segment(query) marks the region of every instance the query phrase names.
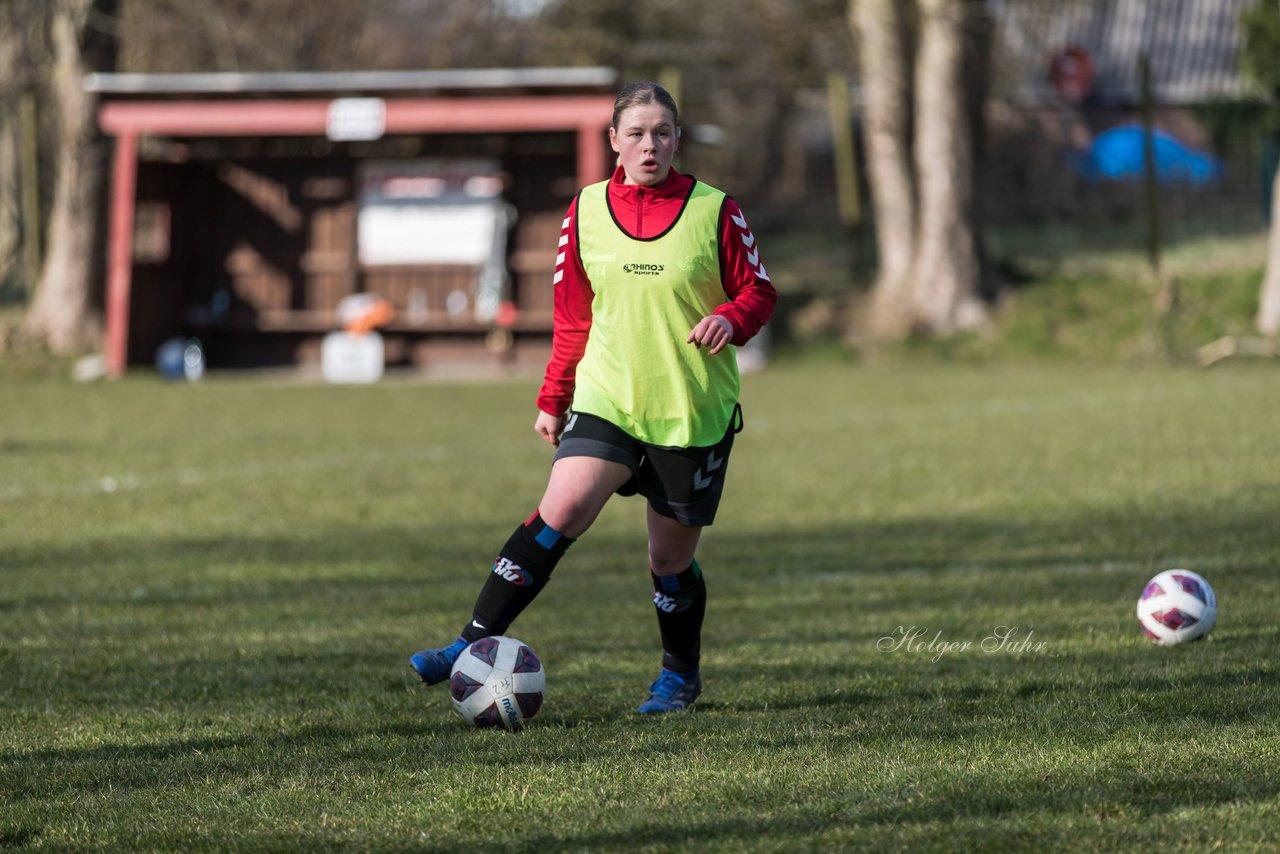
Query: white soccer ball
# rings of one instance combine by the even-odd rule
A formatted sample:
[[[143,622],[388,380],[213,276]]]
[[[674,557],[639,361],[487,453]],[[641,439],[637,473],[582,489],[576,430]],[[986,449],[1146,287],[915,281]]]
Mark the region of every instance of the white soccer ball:
[[[545,672],[539,659],[529,646],[512,637],[495,636],[477,640],[464,649],[455,662],[451,672],[449,688],[455,709],[464,719],[478,727],[501,727],[518,731],[527,720],[535,716],[542,705],[545,685]]]
[[[1161,645],[1173,645],[1204,637],[1214,626],[1217,614],[1216,595],[1207,581],[1201,575],[1189,570],[1177,568],[1160,572],[1148,582],[1137,603],[1137,616],[1148,635]]]

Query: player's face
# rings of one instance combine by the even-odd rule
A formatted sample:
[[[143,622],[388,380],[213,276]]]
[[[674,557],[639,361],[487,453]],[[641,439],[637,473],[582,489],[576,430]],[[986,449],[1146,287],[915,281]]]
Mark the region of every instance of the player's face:
[[[609,128],[609,136],[613,150],[618,153],[625,175],[625,183],[651,187],[656,186],[666,180],[677,145],[677,129],[670,111],[658,104],[640,104],[628,108],[619,115],[618,126]]]

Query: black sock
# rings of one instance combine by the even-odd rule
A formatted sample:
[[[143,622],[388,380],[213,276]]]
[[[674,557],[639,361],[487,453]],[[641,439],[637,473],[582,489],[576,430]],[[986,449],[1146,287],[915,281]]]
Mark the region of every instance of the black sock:
[[[537,511],[529,519],[516,529],[500,552],[477,599],[471,621],[460,634],[469,643],[484,637],[504,634],[511,624],[547,583],[554,568],[574,540],[563,536],[545,523]]]
[[[706,609],[707,593],[700,567],[695,559],[688,569],[676,575],[662,577],[651,574],[655,591],[653,596],[664,650],[662,667],[685,674],[695,671],[699,668],[701,630]]]

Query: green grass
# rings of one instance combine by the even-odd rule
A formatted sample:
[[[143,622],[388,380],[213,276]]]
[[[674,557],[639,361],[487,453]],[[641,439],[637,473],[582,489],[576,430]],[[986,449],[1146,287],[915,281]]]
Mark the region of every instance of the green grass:
[[[740,436],[722,516],[700,550],[712,597],[704,643],[706,691],[695,713],[654,720],[629,714],[657,669],[658,643],[645,570],[642,504],[616,499],[516,628],[548,666],[548,704],[522,735],[468,730],[441,691],[414,687],[403,664],[413,649],[450,638],[465,618],[494,551],[539,498],[549,457],[534,435],[530,383],[339,388],[217,379],[195,387],[135,378],[108,384],[8,381],[0,391],[0,847],[35,850],[997,850],[1274,849],[1280,845],[1280,682],[1277,665],[1280,468],[1273,369],[1239,364],[1208,371],[1043,365],[1017,367],[781,365],[745,380],[746,431]],[[1173,565],[1205,573],[1221,597],[1221,620],[1208,641],[1166,650],[1144,639],[1132,611],[1145,579]],[[970,649],[881,649],[876,642],[912,630]],[[1002,625],[1033,645],[1018,651],[981,648]]]
[[[1070,229],[1041,230],[1038,245],[1030,237],[1006,236],[996,243],[1009,264],[1031,278],[1007,294],[994,313],[995,329],[989,336],[964,336],[941,346],[955,355],[986,359],[1066,358],[1098,364],[1122,362],[1190,361],[1198,349],[1222,337],[1257,335],[1253,324],[1266,254],[1267,234],[1261,231],[1230,235],[1198,235],[1171,242],[1162,250],[1161,271],[1176,288],[1177,299],[1167,318],[1159,318],[1156,307],[1157,284],[1144,251],[1116,251],[1100,244],[1099,235],[1079,236],[1074,244]],[[1044,236],[1064,242],[1055,247],[1045,245]]]
[[[1161,255],[1161,273],[1176,286],[1177,298],[1171,313],[1161,318],[1156,307],[1157,284],[1145,251],[1145,235],[1131,225],[1088,230],[1057,223],[991,231],[986,240],[992,278],[1003,287],[990,311],[991,327],[980,334],[960,334],[941,340],[910,339],[898,345],[876,348],[875,358],[893,361],[960,361],[976,364],[1034,360],[1071,361],[1096,365],[1121,364],[1193,363],[1199,349],[1225,336],[1255,337],[1254,322],[1269,237],[1261,228],[1226,234],[1187,228],[1165,239]],[[875,273],[868,250],[855,238],[830,231],[791,233],[766,242],[770,268],[781,292],[773,333],[786,352],[804,357],[848,349],[843,340],[863,337],[851,314]]]

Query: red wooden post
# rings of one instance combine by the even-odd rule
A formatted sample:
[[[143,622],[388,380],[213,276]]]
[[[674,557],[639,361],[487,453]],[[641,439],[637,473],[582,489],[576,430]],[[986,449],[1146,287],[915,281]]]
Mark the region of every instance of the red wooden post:
[[[121,377],[127,368],[132,256],[132,244],[137,166],[137,134],[125,132],[117,136],[114,155],[108,258],[108,275],[106,299],[106,331],[105,352],[108,374],[113,377]]]

